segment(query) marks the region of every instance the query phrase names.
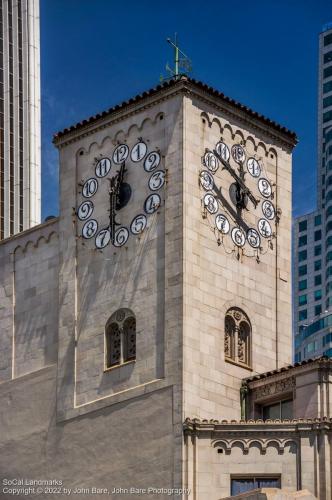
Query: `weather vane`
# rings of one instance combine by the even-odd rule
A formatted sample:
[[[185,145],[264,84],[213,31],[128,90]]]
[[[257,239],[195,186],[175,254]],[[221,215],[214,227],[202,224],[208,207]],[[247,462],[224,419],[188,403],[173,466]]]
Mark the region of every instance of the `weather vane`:
[[[167,62],[166,66],[166,70],[170,75],[168,78],[178,79],[181,75],[188,74],[192,69],[191,61],[185,53],[181,51],[177,43],[177,33],[175,33],[174,40],[173,42],[170,38],[167,38],[167,42],[173,47],[174,51],[174,68],[171,68]],[[165,80],[163,76],[161,76],[161,80]]]

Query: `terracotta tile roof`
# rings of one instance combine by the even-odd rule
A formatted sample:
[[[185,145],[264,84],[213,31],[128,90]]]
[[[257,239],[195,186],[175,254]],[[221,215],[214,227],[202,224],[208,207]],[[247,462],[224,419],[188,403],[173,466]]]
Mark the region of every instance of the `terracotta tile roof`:
[[[332,361],[332,359],[327,356],[324,355],[319,357],[313,358],[308,359],[301,362],[297,362],[293,364],[287,365],[277,369],[262,373],[243,379],[244,382],[248,382],[261,379],[266,378],[273,375],[282,373],[298,367],[303,366],[314,363],[323,363],[325,364],[327,362]]]
[[[186,88],[194,87],[209,94],[214,97],[229,105],[248,114],[249,116],[258,120],[264,124],[273,128],[277,131],[287,136],[294,146],[297,142],[297,138],[295,133],[264,116],[254,111],[250,108],[226,96],[221,92],[202,82],[185,76],[178,79],[171,79],[132,98],[102,112],[92,116],[61,131],[54,135],[53,143],[67,134],[85,127],[92,124],[129,106],[137,103],[149,97],[155,96],[158,93],[173,87]]]

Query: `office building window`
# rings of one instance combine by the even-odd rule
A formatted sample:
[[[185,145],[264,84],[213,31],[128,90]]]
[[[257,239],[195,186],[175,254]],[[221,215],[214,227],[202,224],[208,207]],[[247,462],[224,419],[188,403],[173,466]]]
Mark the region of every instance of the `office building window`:
[[[295,354],[295,358],[294,359],[295,363],[301,362],[301,352],[299,352]]]
[[[314,297],[315,301],[321,300],[322,296],[322,290],[316,290],[314,293]]]
[[[314,237],[315,241],[317,241],[321,240],[322,233],[321,230],[318,230],[314,232]]]
[[[316,275],[314,278],[314,285],[317,286],[321,285],[322,281],[322,279],[321,275]]]
[[[323,347],[325,347],[325,345],[331,342],[332,342],[332,333],[328,333],[330,334],[325,335],[323,339]]]
[[[305,294],[300,296],[299,295],[298,302],[299,306],[302,306],[307,304],[307,295]]]
[[[315,246],[314,249],[314,255],[317,256],[321,255],[321,251],[322,251],[321,245],[317,245],[319,246]]]
[[[331,120],[332,120],[332,111],[328,111],[323,114],[323,123],[325,123]],[[332,70],[332,66],[330,69]],[[332,72],[331,70],[331,74],[332,76]]]
[[[301,291],[307,289],[307,281],[306,279],[304,280],[299,281],[299,291]]]
[[[329,96],[323,99],[323,105],[324,109],[326,107],[328,107],[332,105],[332,96]]]
[[[299,276],[303,276],[307,274],[307,265],[301,265],[298,270],[298,272]]]
[[[303,250],[299,252],[298,257],[299,262],[303,262],[302,261],[307,259],[307,250]],[[332,236],[331,239],[332,240]],[[332,241],[330,242],[332,243]]]
[[[308,354],[310,354],[316,351],[318,347],[318,343],[317,341],[313,341],[306,346],[305,351]]]
[[[322,221],[321,215],[317,215],[316,217],[315,215],[314,224],[316,226],[321,225],[321,221]]]
[[[332,357],[332,348],[329,349],[323,352],[323,355],[330,357]]]
[[[328,63],[328,62],[332,61],[332,51],[330,51],[324,54],[324,64]]]
[[[323,74],[325,79],[326,78],[332,76],[332,66],[328,66],[330,67],[325,68]]]
[[[299,247],[304,246],[307,244],[307,235],[302,235],[304,236],[300,236],[298,240],[298,245]]]
[[[305,219],[304,221],[300,221],[299,224],[299,232],[302,232],[307,230],[307,222]]]
[[[321,260],[318,260],[314,262],[314,270],[317,271],[321,270]]]
[[[326,83],[323,86],[323,93],[327,93],[331,91],[332,91],[332,81],[330,81]]]
[[[332,44],[332,33],[327,35],[324,38],[324,46],[326,46],[330,44]]]
[[[329,236],[326,240],[326,249],[330,246],[332,245],[332,236]]]
[[[316,316],[321,314],[322,310],[322,305],[318,305],[316,306],[315,307],[315,314]]]
[[[303,321],[307,319],[307,311],[306,309],[304,310],[299,311],[298,319],[299,321]]]

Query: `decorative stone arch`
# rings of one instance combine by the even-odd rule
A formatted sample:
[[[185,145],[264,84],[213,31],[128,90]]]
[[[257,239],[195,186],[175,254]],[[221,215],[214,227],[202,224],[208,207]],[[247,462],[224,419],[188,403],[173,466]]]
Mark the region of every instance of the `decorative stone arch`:
[[[114,312],[107,321],[105,327],[105,367],[108,369],[136,360],[136,319],[134,314],[130,309],[122,308]]]
[[[225,360],[247,367],[251,367],[251,360],[252,328],[250,319],[243,309],[236,306],[233,306],[226,311],[224,322],[224,350]]]

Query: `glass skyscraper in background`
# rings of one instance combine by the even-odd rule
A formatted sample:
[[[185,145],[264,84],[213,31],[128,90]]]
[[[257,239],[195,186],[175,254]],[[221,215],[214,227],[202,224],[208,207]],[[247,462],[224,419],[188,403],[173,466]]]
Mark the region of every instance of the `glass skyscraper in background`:
[[[295,362],[325,354],[332,357],[332,23],[326,25],[319,37],[319,71],[318,94],[318,131],[317,210],[308,214],[296,218],[294,222],[294,254],[293,285],[295,349]]]
[[[18,232],[40,223],[41,200],[40,145],[40,58],[39,35],[39,0],[1,0],[0,7],[0,159],[0,240],[9,237]]]

